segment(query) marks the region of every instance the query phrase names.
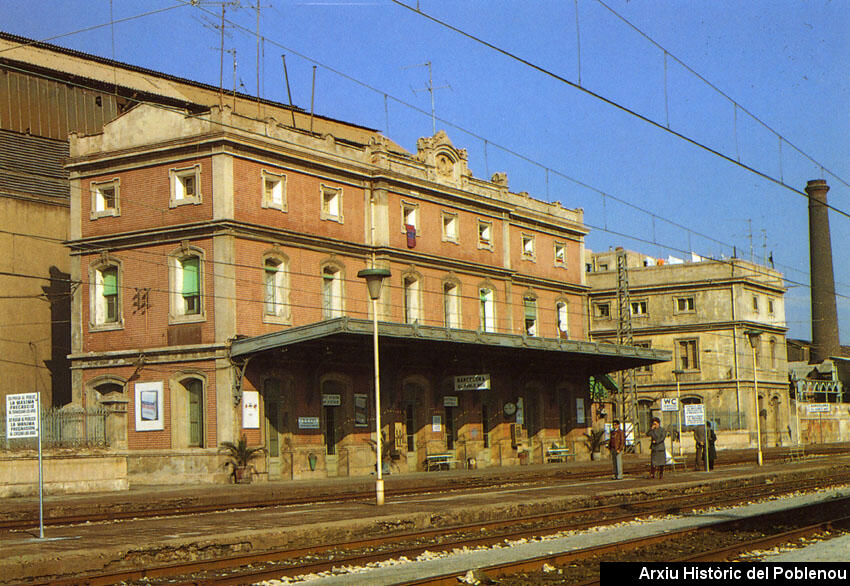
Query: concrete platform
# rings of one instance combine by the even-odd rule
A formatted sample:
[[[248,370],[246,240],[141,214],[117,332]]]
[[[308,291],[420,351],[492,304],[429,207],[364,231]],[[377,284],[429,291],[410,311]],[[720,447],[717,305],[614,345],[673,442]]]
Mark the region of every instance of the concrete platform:
[[[153,518],[65,527],[46,527],[44,540],[39,540],[37,528],[26,532],[3,532],[0,536],[0,580],[13,584],[30,577],[49,577],[89,571],[110,570],[189,559],[197,559],[385,534],[391,532],[503,517],[520,509],[525,513],[539,512],[594,505],[599,499],[617,501],[628,495],[696,491],[708,485],[724,486],[792,478],[808,478],[850,468],[850,456],[831,456],[786,463],[772,463],[759,468],[750,464],[717,469],[710,473],[679,470],[665,474],[663,481],[647,479],[642,460],[628,460],[626,480],[583,480],[570,478],[586,470],[608,471],[611,461],[578,464],[549,464],[512,469],[458,470],[387,476],[387,491],[412,486],[434,490],[428,494],[388,498],[384,507],[377,507],[372,498],[362,502],[322,502],[337,494],[375,487],[373,478],[352,478],[245,485],[198,485],[187,487],[136,487],[126,492],[55,497],[46,501],[47,516],[55,512],[83,514],[87,512],[109,510],[140,511],[209,501],[228,505],[228,511],[169,518]],[[313,503],[246,510],[253,502],[280,495],[311,497]],[[7,518],[38,506],[35,498],[0,499],[0,515]],[[446,492],[472,478],[484,476],[501,481],[501,487],[484,490]],[[533,471],[544,477],[546,481],[528,484],[528,473]]]

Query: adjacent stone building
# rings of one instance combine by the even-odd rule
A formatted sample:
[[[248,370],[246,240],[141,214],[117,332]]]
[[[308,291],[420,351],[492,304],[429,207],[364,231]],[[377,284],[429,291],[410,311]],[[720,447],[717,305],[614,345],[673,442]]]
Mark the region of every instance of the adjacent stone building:
[[[795,438],[789,427],[794,425],[793,407],[789,402],[788,369],[786,360],[784,289],[782,274],[771,268],[739,259],[711,260],[694,255],[687,263],[677,259],[661,260],[627,250],[628,282],[632,325],[635,345],[673,352],[673,362],[644,367],[635,372],[641,430],[646,428],[650,417],[661,413],[661,398],[677,396],[677,378],[682,402],[705,403],[708,417],[722,434],[725,447],[754,442],[756,429],[754,395],[754,382],[757,378],[761,434],[764,445],[786,445]],[[591,288],[588,311],[591,338],[596,341],[617,341],[618,316],[616,251],[588,254],[587,281]],[[668,423],[675,424],[675,417],[665,418]]]

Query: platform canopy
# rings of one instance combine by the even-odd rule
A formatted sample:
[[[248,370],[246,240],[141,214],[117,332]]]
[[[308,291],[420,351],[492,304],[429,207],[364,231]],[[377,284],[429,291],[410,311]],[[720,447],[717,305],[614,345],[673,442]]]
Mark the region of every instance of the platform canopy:
[[[567,367],[579,367],[583,371],[591,373],[606,373],[670,361],[673,355],[670,351],[641,347],[617,345],[604,342],[547,338],[390,322],[379,322],[379,332],[381,347],[408,348],[411,352],[434,351],[481,351],[510,360],[526,360],[543,361]],[[307,345],[312,342],[370,344],[374,326],[370,320],[342,317],[287,329],[259,336],[233,340],[230,357],[238,359],[293,345]]]

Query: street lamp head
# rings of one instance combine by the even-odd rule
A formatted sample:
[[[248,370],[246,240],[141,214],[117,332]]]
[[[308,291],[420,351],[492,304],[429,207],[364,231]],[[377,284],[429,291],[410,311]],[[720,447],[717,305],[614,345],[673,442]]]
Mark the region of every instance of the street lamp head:
[[[360,278],[365,278],[370,298],[375,301],[380,298],[382,284],[383,280],[391,276],[390,270],[382,268],[369,268],[358,271],[357,276]]]
[[[677,377],[683,374],[684,374],[684,370],[680,369],[675,369],[673,370],[672,371],[672,375],[673,374]]]
[[[747,335],[750,344],[752,348],[756,348],[760,337],[763,332],[759,330],[749,329],[744,331],[745,335]]]

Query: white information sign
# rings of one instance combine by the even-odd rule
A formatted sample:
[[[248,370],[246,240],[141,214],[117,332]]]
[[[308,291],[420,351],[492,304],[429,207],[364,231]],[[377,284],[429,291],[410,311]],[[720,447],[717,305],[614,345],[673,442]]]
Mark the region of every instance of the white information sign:
[[[341,395],[337,394],[322,394],[322,402],[323,406],[341,406]]]
[[[442,432],[442,420],[440,415],[432,415],[432,432]]]
[[[482,390],[490,390],[490,374],[477,374],[476,375],[456,376],[454,378],[454,385],[455,391]]]
[[[242,425],[243,429],[259,429],[260,425],[259,408],[259,391],[244,391],[242,397]]]
[[[7,416],[6,427],[6,435],[7,439],[23,438],[30,437],[39,437],[38,393],[11,394],[6,396],[6,412]]]
[[[830,413],[830,403],[812,403],[807,405],[807,413]]]
[[[298,425],[299,429],[319,429],[320,427],[319,417],[298,417]]]
[[[686,404],[684,407],[684,425],[688,426],[697,425],[704,425],[705,421],[704,404]]]
[[[459,403],[458,402],[458,397],[456,396],[452,396],[446,395],[448,396],[444,396],[444,407],[457,407]]]
[[[673,412],[678,411],[678,398],[661,398],[661,408],[662,412],[673,411]]]

